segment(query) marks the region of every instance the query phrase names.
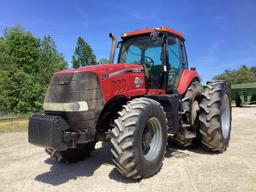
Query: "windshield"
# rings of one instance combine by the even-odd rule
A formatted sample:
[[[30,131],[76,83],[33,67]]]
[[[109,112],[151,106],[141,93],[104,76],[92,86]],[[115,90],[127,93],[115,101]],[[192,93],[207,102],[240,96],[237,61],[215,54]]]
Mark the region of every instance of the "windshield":
[[[164,77],[164,72],[163,62],[165,57],[167,60],[167,65],[169,65],[168,76],[168,86],[171,87],[174,85],[175,81],[178,76],[181,66],[187,67],[184,49],[182,46],[183,42],[176,37],[169,35],[167,38],[168,42],[167,47],[167,57],[163,56],[162,51],[162,40],[151,40],[149,36],[134,37],[129,39],[124,40],[122,44],[119,56],[119,60],[118,63],[131,64],[140,64],[144,66],[144,70],[147,83],[148,87],[157,89],[162,88]],[[182,66],[181,63],[185,63]]]
[[[122,45],[120,52],[119,59],[119,63],[133,64],[152,65],[160,65],[162,64],[161,57],[162,45],[161,40],[157,41],[153,41],[148,37],[150,36],[145,36],[141,37],[137,37],[125,40]]]

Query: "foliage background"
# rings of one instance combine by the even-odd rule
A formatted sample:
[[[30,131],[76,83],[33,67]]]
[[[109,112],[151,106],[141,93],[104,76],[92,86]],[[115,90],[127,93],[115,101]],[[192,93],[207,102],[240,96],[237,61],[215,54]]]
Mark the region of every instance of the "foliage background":
[[[51,36],[44,36],[42,39],[34,37],[30,32],[26,32],[21,26],[15,26],[10,28],[5,29],[3,36],[0,39],[0,111],[18,113],[23,113],[34,112],[42,110],[42,105],[45,91],[52,75],[56,71],[67,68],[67,64],[62,54],[58,52],[55,42]]]
[[[219,80],[224,80],[228,81],[232,84],[238,84],[243,83],[256,82],[256,66],[249,68],[247,66],[243,65],[237,70],[226,70],[221,74],[215,76],[214,79]]]

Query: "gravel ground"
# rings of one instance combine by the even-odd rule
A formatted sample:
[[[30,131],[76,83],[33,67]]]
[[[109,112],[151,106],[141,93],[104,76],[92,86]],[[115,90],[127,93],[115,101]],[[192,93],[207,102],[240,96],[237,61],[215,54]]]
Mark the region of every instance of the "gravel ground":
[[[91,157],[81,162],[74,164],[66,165],[56,163],[49,158],[42,148],[31,145],[27,142],[27,133],[6,133],[0,134],[0,191],[59,191],[88,191],[92,192],[97,191],[127,191],[131,192],[142,191],[180,191],[184,192],[189,191],[216,191],[220,192],[233,191],[256,191],[256,107],[249,107],[245,108],[233,108],[233,122],[231,139],[229,148],[224,154],[211,154],[206,152],[200,148],[188,150],[178,150],[168,154],[164,161],[164,165],[159,173],[153,177],[137,182],[124,178],[115,170],[111,160],[110,146],[98,144],[96,151],[92,153]]]

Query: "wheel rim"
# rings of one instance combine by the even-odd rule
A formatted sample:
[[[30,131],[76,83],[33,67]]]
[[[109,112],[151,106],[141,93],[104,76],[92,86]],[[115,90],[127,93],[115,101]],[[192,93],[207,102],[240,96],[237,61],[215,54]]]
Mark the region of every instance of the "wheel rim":
[[[142,147],[145,159],[148,161],[152,161],[156,159],[158,156],[162,146],[162,133],[161,124],[157,118],[156,117],[152,117],[147,120],[146,125],[143,131],[142,138]]]
[[[194,101],[191,108],[192,108],[191,111],[192,111],[191,115],[192,125],[194,125],[197,117],[198,116],[199,106],[198,101]]]
[[[223,136],[226,140],[228,138],[230,130],[231,113],[230,106],[230,102],[227,94],[225,94],[222,101],[222,105],[221,122],[221,127]]]

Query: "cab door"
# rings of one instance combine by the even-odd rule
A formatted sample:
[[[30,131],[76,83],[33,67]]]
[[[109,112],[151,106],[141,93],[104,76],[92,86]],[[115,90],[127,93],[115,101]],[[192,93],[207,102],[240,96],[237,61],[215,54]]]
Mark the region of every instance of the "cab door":
[[[169,36],[168,39],[168,62],[169,66],[168,77],[168,85],[167,92],[171,93],[175,91],[177,88],[178,81],[181,74],[184,69],[187,69],[188,66],[187,61],[186,53],[184,45],[184,42],[178,38],[177,37]]]
[[[144,53],[144,64],[145,72],[147,79],[148,90],[149,89],[163,89],[163,66],[161,56],[162,50],[160,42],[159,45],[157,45],[154,47],[147,48]]]

